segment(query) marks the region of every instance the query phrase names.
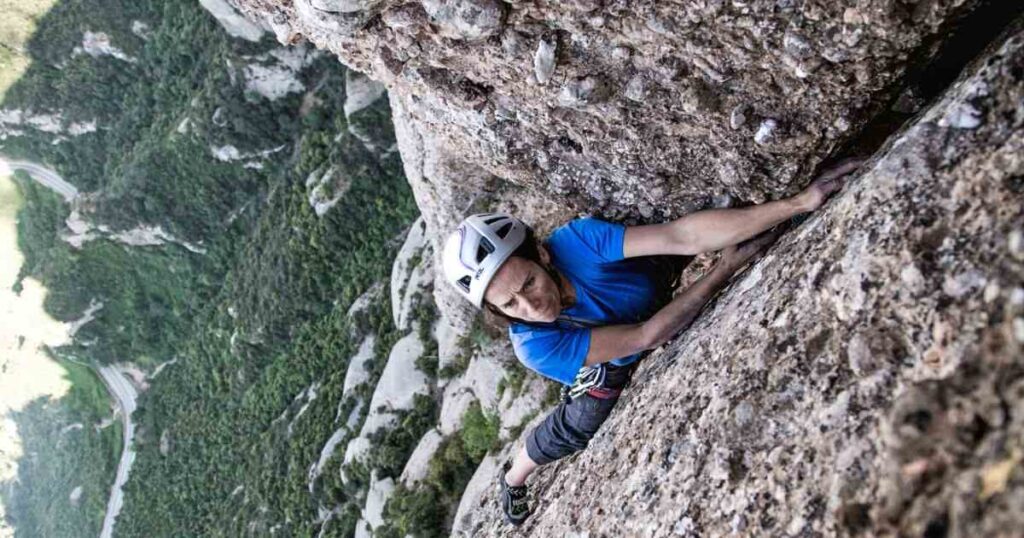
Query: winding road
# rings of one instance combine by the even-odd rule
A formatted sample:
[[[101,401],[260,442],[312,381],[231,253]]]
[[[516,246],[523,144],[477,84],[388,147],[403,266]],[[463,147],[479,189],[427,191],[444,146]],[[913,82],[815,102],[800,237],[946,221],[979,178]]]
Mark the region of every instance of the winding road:
[[[136,408],[138,393],[135,388],[125,377],[119,367],[108,365],[100,366],[88,365],[97,372],[111,396],[120,408],[123,424],[123,443],[122,452],[109,498],[101,532],[100,538],[111,538],[115,521],[123,505],[123,486],[128,478],[131,467],[135,460],[136,454],[132,446],[135,430],[131,417]],[[24,170],[37,182],[61,195],[68,202],[72,202],[79,194],[78,189],[53,171],[38,164],[26,161],[11,160],[0,155],[0,175],[5,175],[16,170]]]
[[[116,400],[122,411],[123,429],[123,444],[122,453],[115,477],[101,531],[100,538],[111,538],[115,521],[123,505],[123,486],[127,479],[136,454],[132,446],[134,435],[134,425],[130,418],[136,407],[136,402],[138,394],[134,386],[129,383],[117,366],[104,365],[95,368],[103,381],[112,397]]]
[[[77,188],[66,181],[54,171],[32,162],[17,160],[10,160],[0,155],[0,175],[18,170],[26,171],[34,180],[59,194],[64,197],[67,202],[71,202],[78,196],[79,192]]]

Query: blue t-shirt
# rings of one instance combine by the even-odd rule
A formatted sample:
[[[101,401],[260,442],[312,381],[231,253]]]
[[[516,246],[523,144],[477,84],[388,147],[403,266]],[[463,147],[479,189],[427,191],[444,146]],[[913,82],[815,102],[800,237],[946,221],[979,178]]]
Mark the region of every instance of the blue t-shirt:
[[[656,303],[658,290],[649,265],[640,260],[623,258],[624,226],[592,218],[582,218],[571,221],[555,230],[545,244],[552,256],[552,263],[573,285],[576,291],[576,303],[562,310],[558,320],[552,323],[513,323],[508,330],[517,357],[528,368],[564,384],[571,384],[583,364],[590,347],[591,326],[635,323],[649,318]],[[639,353],[610,361],[619,366],[632,363],[640,357]]]

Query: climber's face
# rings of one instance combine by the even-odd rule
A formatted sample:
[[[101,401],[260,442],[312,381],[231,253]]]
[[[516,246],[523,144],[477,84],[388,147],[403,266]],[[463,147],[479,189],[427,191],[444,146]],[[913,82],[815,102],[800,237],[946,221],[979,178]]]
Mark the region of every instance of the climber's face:
[[[546,270],[538,263],[518,256],[511,256],[499,269],[485,291],[484,299],[506,315],[526,321],[545,322],[555,321],[561,310],[561,295],[558,286]],[[547,251],[541,247],[540,253],[543,264],[550,263]]]

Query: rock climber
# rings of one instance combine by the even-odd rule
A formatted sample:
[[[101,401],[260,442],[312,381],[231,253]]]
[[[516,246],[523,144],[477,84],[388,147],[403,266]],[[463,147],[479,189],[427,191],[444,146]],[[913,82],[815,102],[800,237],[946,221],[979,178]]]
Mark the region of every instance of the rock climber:
[[[511,215],[500,213],[476,214],[465,219],[446,241],[443,252],[445,278],[492,322],[506,325],[516,355],[527,368],[564,385],[562,402],[532,431],[512,461],[504,462],[499,477],[501,506],[507,521],[518,526],[529,516],[526,479],[537,468],[584,449],[610,413],[643,352],[658,347],[688,326],[717,291],[737,272],[775,240],[778,232],[766,232],[786,220],[817,209],[829,196],[841,188],[845,177],[864,161],[850,158],[827,170],[797,196],[742,208],[701,210],[666,223],[630,227],[589,217],[575,219],[555,230],[545,242],[538,242],[531,228]],[[662,255],[688,256],[722,249],[716,265],[700,279],[665,304],[658,264],[646,263]]]

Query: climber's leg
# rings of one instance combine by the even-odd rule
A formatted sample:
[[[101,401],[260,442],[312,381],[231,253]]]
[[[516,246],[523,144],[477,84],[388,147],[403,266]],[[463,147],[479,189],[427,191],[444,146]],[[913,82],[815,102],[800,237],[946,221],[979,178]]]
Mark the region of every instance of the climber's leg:
[[[511,468],[507,472],[505,476],[506,482],[511,486],[519,486],[525,483],[527,477],[535,471],[539,466],[529,455],[525,446],[522,446],[518,452],[512,462]]]
[[[636,362],[629,365],[620,367],[608,363],[604,387],[605,391],[596,391],[582,395],[578,398],[560,403],[527,438],[525,448],[526,456],[538,466],[549,463],[584,449],[610,414],[618,400],[618,394],[628,383],[637,364]]]
[[[557,460],[583,449],[608,417],[618,400],[618,395],[607,398],[597,398],[587,393],[575,399],[561,402],[528,436],[525,444],[516,455],[511,467],[505,475],[505,480],[509,485],[516,486],[525,483],[528,476],[540,466]],[[605,381],[605,389],[621,390],[627,385],[637,362],[627,366],[619,367],[609,363]]]
[[[538,466],[547,464],[572,454],[585,448],[591,439],[606,419],[617,401],[617,398],[601,399],[585,394],[575,399],[561,403],[531,432],[526,441],[525,450],[529,459]]]

